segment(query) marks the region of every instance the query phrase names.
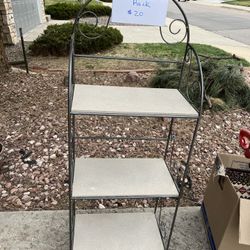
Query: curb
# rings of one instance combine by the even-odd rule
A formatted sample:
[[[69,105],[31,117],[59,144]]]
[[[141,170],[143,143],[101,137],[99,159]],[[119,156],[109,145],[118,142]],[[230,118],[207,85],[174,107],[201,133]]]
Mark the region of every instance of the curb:
[[[218,7],[232,9],[243,11],[250,12],[250,7],[240,6],[227,4],[226,2],[222,3],[215,3],[201,2],[198,0],[193,0],[195,1],[191,1],[189,2],[193,4],[204,5],[214,7]]]
[[[222,3],[221,6],[223,8],[232,9],[248,12],[250,12],[250,7],[239,6],[235,5],[231,5],[226,3]]]

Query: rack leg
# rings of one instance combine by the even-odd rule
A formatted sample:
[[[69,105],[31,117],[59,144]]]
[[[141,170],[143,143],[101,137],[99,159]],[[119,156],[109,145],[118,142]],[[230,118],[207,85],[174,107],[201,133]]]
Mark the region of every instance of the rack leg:
[[[167,140],[167,142],[164,155],[164,159],[166,160],[167,155],[169,147],[171,137],[173,128],[174,120],[174,118],[171,118],[171,122],[170,123],[168,135]]]
[[[157,198],[155,204],[154,210],[154,214],[156,214],[159,202],[159,198]]]
[[[69,203],[69,208],[70,206],[69,211],[69,223],[70,243],[69,241],[70,248],[68,249],[72,250],[73,248],[73,243],[72,245],[73,241],[73,211],[72,204],[73,206],[72,201],[70,198]]]
[[[70,240],[69,244],[70,246],[70,250],[72,250],[73,236],[73,227],[74,223],[73,222],[74,218],[73,211],[73,204],[74,206],[72,199],[72,189],[73,171],[73,151],[72,144],[73,140],[72,131],[72,125],[73,125],[72,121],[72,117],[69,113],[68,118],[68,162],[69,180],[69,221],[69,226]]]
[[[186,167],[184,172],[182,181],[179,195],[175,209],[174,215],[173,217],[171,226],[168,240],[166,248],[166,250],[168,250],[170,245],[172,235],[174,227],[177,214],[180,203],[180,201],[183,195],[185,182],[185,179],[189,171],[189,164],[191,157],[197,133],[200,119],[197,119],[196,125],[195,128],[193,135],[192,141],[191,143],[189,152],[186,164]]]
[[[162,209],[163,205],[162,200],[161,198],[159,201],[160,205],[159,216],[159,222],[158,220],[159,227],[161,223]]]
[[[75,131],[75,115],[73,115],[72,118],[72,131],[73,135],[72,140],[72,153],[73,159],[75,162],[75,136],[76,138]]]

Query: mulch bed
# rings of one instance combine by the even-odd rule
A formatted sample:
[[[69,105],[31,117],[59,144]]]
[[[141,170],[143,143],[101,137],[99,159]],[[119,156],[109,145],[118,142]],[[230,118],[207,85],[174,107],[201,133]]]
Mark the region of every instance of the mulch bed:
[[[67,146],[67,89],[64,83],[65,72],[29,74],[12,72],[1,76],[0,83],[1,88],[0,95],[0,115],[1,119],[0,126],[0,141],[4,146],[4,150],[0,157],[0,210],[67,209],[68,191]],[[238,144],[238,136],[240,128],[249,127],[250,121],[250,114],[241,109],[215,113],[205,110],[199,130],[191,162],[190,173],[193,185],[191,190],[187,190],[182,205],[196,205],[201,203],[206,184],[210,175],[217,152],[242,154]],[[95,135],[130,135],[163,136],[169,125],[169,119],[149,118],[123,118],[95,117],[77,118],[77,127],[80,135],[90,134]],[[82,141],[77,144],[77,156],[94,157],[159,157],[163,155],[165,147],[165,142],[131,141],[133,142],[116,140],[111,142],[105,141]],[[171,168],[174,175],[178,176],[183,170],[180,161],[186,157],[194,122],[177,120],[174,128],[176,136],[174,159],[174,163]],[[79,81],[83,83],[95,84],[101,82],[107,85],[131,85],[130,81],[126,83],[127,73],[101,73],[95,74],[86,72],[79,75]],[[90,207],[127,207],[131,206],[142,207],[153,206],[154,202],[150,200],[108,200],[79,203],[79,206]],[[139,73],[139,80],[133,85],[140,86],[148,86],[152,73]],[[33,151],[26,159],[21,159],[20,149],[23,154]],[[36,164],[29,164],[31,160],[36,160]],[[173,203],[165,202],[169,205]]]

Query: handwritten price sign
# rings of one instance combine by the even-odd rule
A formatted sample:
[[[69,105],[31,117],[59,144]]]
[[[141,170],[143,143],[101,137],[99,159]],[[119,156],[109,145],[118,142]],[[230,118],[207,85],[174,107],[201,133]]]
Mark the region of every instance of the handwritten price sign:
[[[165,21],[168,5],[168,0],[113,0],[112,9],[112,22],[122,23],[135,24],[140,24],[158,26],[165,26]]]

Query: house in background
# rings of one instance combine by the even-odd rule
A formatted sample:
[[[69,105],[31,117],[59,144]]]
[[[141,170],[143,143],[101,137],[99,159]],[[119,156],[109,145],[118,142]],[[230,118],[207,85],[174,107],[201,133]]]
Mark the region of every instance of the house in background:
[[[46,22],[46,20],[43,0],[0,0],[0,26],[2,26],[4,37],[4,44],[14,44],[18,42],[19,38],[19,28],[22,28],[24,34],[33,29],[40,24]]]

